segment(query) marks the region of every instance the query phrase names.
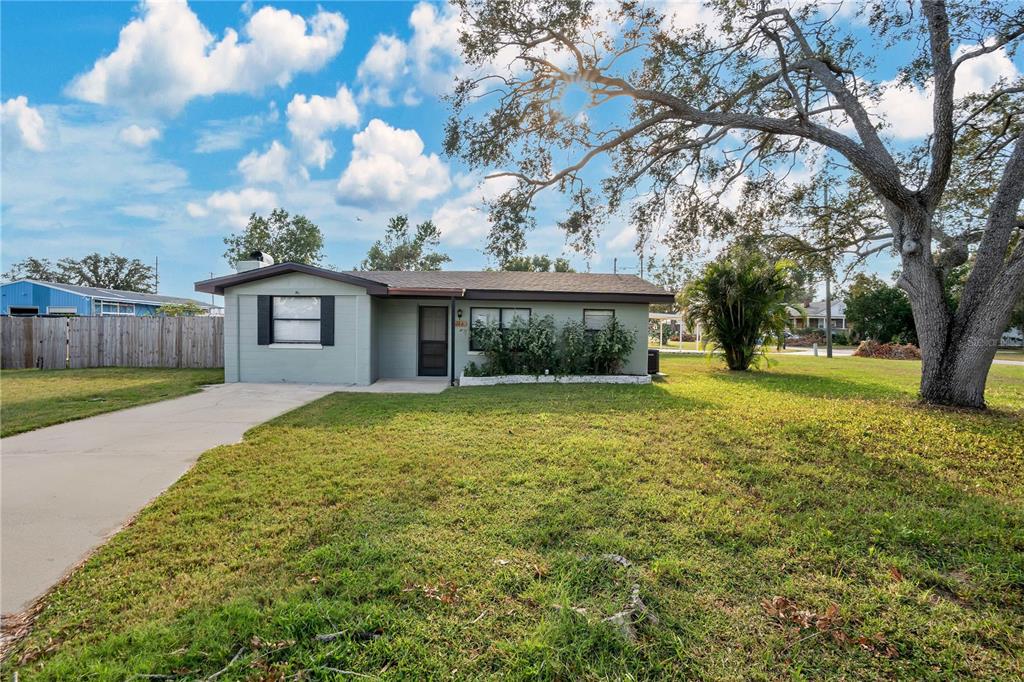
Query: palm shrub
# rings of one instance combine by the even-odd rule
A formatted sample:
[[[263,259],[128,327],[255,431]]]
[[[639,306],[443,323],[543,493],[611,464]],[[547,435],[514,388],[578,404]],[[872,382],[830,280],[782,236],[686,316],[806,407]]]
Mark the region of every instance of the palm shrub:
[[[734,247],[706,266],[696,278],[687,284],[680,296],[680,302],[689,326],[699,322],[703,328],[711,350],[721,350],[730,370],[746,370],[763,352],[763,344],[780,343],[788,318],[786,302],[793,290],[791,279],[792,262],[787,261],[771,262],[763,255],[750,249]]]

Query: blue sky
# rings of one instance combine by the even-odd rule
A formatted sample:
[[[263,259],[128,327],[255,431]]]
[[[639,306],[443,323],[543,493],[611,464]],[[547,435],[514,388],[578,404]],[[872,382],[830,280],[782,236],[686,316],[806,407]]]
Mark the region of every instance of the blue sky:
[[[277,206],[306,215],[322,227],[326,238],[326,264],[347,269],[357,264],[393,214],[408,213],[414,221],[432,217],[442,229],[444,250],[454,258],[451,268],[474,269],[489,265],[481,250],[488,226],[479,202],[501,189],[440,154],[447,109],[439,99],[460,66],[455,49],[456,16],[447,6],[423,3],[216,3],[176,4],[4,2],[1,12],[0,100],[3,104],[2,267],[28,256],[55,258],[113,251],[149,262],[160,259],[161,293],[191,295],[193,281],[230,270],[223,258],[223,236],[242,227],[251,211],[265,213]],[[907,140],[928,131],[927,98],[922,91],[894,91],[883,107]],[[571,256],[579,269],[588,264],[565,248],[554,222],[559,217],[560,200],[548,194],[539,201],[540,228],[530,235],[529,252]],[[610,270],[613,257],[624,267],[636,266],[630,229],[622,221],[608,226],[589,265],[596,271]],[[996,54],[970,74],[982,87],[999,75],[1018,74],[1021,68]],[[671,7],[682,22],[700,20],[702,9],[692,1]],[[881,59],[878,79],[892,78],[892,65]],[[893,265],[882,258],[872,266],[884,272]]]

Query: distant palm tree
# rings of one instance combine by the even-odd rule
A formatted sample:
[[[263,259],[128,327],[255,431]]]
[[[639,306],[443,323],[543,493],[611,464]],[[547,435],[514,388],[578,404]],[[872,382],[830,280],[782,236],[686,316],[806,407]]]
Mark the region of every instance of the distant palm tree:
[[[690,281],[680,295],[680,303],[691,330],[694,323],[700,323],[712,350],[721,350],[730,370],[747,370],[763,351],[763,346],[773,342],[781,343],[788,319],[787,301],[794,287],[790,275],[793,264],[788,261],[771,262],[761,253],[742,247],[733,247],[705,267],[696,279]]]

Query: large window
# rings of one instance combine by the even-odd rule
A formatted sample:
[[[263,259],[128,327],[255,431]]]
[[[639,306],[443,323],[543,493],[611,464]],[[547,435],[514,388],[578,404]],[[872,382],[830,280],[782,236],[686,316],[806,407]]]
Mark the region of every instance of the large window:
[[[526,308],[501,308],[501,328],[504,329],[511,327],[515,320],[519,320],[523,322],[529,322],[531,310]]]
[[[614,317],[614,310],[608,309],[584,309],[584,324],[587,331],[592,332],[600,331],[606,327]]]
[[[497,325],[503,330],[508,329],[516,319],[526,322],[530,321],[531,309],[527,308],[479,308],[473,307],[470,312],[470,351],[482,351],[474,338],[472,330],[479,326]]]
[[[99,303],[99,313],[101,316],[116,315],[128,316],[135,315],[135,305],[130,303],[110,302],[104,301]]]
[[[299,296],[274,296],[272,303],[272,342],[277,343],[299,343],[318,344],[322,341],[320,337],[321,327],[320,317],[321,307],[319,297]]]

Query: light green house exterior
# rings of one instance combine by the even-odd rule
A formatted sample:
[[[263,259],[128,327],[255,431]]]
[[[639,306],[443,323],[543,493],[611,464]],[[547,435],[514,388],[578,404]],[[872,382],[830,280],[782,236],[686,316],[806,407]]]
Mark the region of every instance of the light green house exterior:
[[[584,310],[611,310],[619,322],[637,334],[637,344],[621,371],[625,374],[646,375],[648,304],[671,301],[671,295],[635,276],[556,273],[344,273],[287,263],[252,270],[196,283],[196,290],[225,296],[225,382],[283,382],[369,385],[380,379],[409,379],[430,374],[456,381],[469,362],[483,363],[482,354],[470,350],[469,323],[474,309],[527,308],[532,316],[551,315],[559,326],[570,320],[583,320]],[[333,300],[333,321],[323,312],[318,321],[304,320],[298,322],[307,332],[320,325],[321,342],[281,343],[260,333],[260,326],[293,324],[274,316],[276,311],[297,297],[316,297],[307,301]],[[260,300],[271,302],[270,319],[261,319]],[[423,334],[445,339],[430,344]],[[436,367],[431,371],[423,368],[431,358]]]

